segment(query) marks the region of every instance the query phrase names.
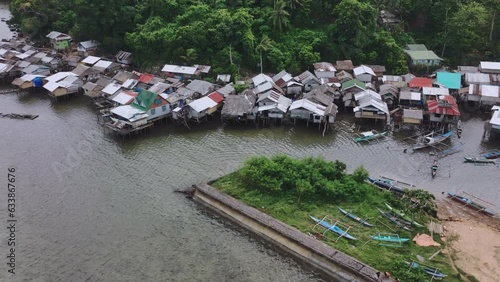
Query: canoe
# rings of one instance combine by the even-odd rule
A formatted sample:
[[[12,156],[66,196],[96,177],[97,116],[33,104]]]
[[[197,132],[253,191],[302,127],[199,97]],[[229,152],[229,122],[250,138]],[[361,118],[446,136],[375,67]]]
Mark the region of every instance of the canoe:
[[[368,179],[367,179],[370,183],[374,184],[383,189],[385,189],[395,193],[401,195],[405,193],[405,189],[403,187],[396,185],[393,181],[382,179],[368,177]]]
[[[383,241],[388,242],[403,243],[409,241],[409,238],[399,238],[398,236],[384,235],[378,234],[380,235],[370,235],[371,238],[375,240]]]
[[[397,209],[395,209],[386,203],[385,204],[388,209],[398,216],[412,225],[418,227],[423,227],[423,225],[413,220],[409,217],[407,216],[401,211]]]
[[[386,131],[379,133],[375,130],[371,130],[371,131],[362,132],[358,134],[358,137],[354,138],[355,143],[356,142],[369,141],[379,138],[384,137],[387,133]]]
[[[447,277],[447,275],[439,271],[435,268],[425,266],[421,266],[421,265],[415,262],[410,263],[410,262],[405,261],[406,264],[411,266],[413,268],[422,268],[425,272],[427,274],[433,276],[433,278],[437,278],[441,279],[442,278]]]
[[[493,159],[500,158],[500,150],[496,149],[494,150],[493,150],[486,152],[482,154],[482,157],[488,159]]]
[[[470,163],[490,163],[494,164],[496,160],[483,158],[469,157],[464,157],[464,161]]]
[[[458,195],[454,193],[450,192],[448,192],[448,197],[458,202],[462,203],[466,206],[482,213],[489,216],[495,216],[496,212],[490,210],[480,204],[477,203],[466,197]]]
[[[382,215],[388,219],[397,226],[405,230],[409,231],[413,230],[409,227],[397,217],[393,214],[391,212],[387,212],[377,208]]]
[[[310,216],[311,219],[325,228],[345,238],[353,240],[356,240],[356,238],[352,236],[345,231],[342,230],[342,229],[335,225],[331,225],[331,224],[323,220],[320,220],[314,217]]]
[[[369,223],[365,220],[362,220],[357,216],[342,209],[343,208],[338,207],[338,208],[343,214],[352,219],[368,227],[373,227],[375,226]]]
[[[419,143],[414,145],[411,149],[416,150],[422,149],[431,146],[435,145],[442,142],[450,137],[453,133],[453,131],[449,131],[443,134],[437,134],[433,132],[423,136],[422,142]]]

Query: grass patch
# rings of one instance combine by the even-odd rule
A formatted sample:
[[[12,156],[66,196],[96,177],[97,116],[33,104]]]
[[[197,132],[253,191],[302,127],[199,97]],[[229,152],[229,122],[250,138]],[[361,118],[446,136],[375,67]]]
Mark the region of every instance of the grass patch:
[[[273,217],[305,233],[323,233],[326,237],[324,242],[341,251],[382,271],[390,271],[394,277],[399,277],[403,281],[427,281],[431,278],[416,269],[409,269],[402,261],[416,260],[417,255],[424,257],[427,264],[437,268],[447,275],[446,281],[463,281],[460,274],[454,271],[447,257],[441,254],[435,256],[430,263],[426,260],[438,250],[445,248],[438,235],[433,239],[443,245],[439,247],[419,247],[410,240],[418,233],[431,234],[424,227],[410,232],[400,229],[379,213],[376,207],[386,210],[384,202],[404,210],[403,200],[364,182],[367,175],[362,169],[357,170],[357,175],[344,174],[345,166],[338,162],[334,163],[316,159],[292,160],[281,155],[270,159],[262,157],[249,159],[242,169],[221,178],[212,183],[212,186]],[[315,226],[315,222],[309,218],[310,215],[320,219],[326,216],[358,240],[339,239],[338,235],[319,226]],[[398,247],[380,246],[381,241],[370,240],[370,236],[380,233],[398,234],[400,238],[410,238],[409,242],[403,243]],[[342,214],[337,208],[339,207],[350,212],[376,226],[366,227]],[[430,216],[421,211],[413,215],[414,220],[423,224],[430,220]],[[319,187],[314,181],[319,181],[324,187]],[[265,169],[270,167],[271,173]],[[350,194],[356,194],[351,199]],[[336,175],[333,179],[330,174]],[[323,174],[317,170],[328,173]],[[331,166],[328,170],[325,166]],[[259,179],[248,179],[256,177]]]

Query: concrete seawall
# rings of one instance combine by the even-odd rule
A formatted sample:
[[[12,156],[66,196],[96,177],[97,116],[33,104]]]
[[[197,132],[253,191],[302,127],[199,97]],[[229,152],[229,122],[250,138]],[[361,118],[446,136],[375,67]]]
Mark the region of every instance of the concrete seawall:
[[[377,270],[295,229],[231,197],[206,184],[196,185],[193,196],[193,199],[212,209],[223,216],[229,219],[302,261],[335,281],[379,281],[376,276]],[[393,281],[391,278],[382,281]]]

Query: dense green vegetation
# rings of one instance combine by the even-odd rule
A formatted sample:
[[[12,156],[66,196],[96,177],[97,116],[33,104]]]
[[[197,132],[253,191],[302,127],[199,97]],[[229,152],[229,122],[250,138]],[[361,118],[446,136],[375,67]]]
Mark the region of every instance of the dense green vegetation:
[[[237,72],[241,66],[256,72],[262,55],[264,70],[278,71],[284,68],[293,73],[298,73],[317,61],[335,61],[341,59],[353,59],[354,63],[377,64],[386,65],[390,73],[404,73],[407,69],[402,47],[409,42],[424,43],[451,64],[477,64],[479,59],[500,60],[500,36],[498,16],[499,0],[398,0],[224,0],[106,0],[11,0],[11,9],[15,22],[20,23],[27,35],[40,39],[51,30],[70,33],[77,40],[97,39],[102,43],[102,47],[111,52],[120,49],[126,49],[134,52],[137,63],[141,66],[155,65],[169,62],[183,64],[199,63],[212,65],[216,72]],[[384,9],[395,14],[403,23],[388,29],[377,24],[377,13]]]
[[[351,174],[346,173],[346,165],[339,161],[331,162],[316,158],[294,159],[283,155],[279,155],[271,158],[263,157],[254,157],[247,160],[241,169],[214,182],[212,186],[306,233],[323,233],[325,229],[315,226],[309,215],[320,219],[327,216],[326,220],[333,222],[357,238],[356,242],[341,238],[337,241],[338,236],[331,232],[326,232],[326,243],[382,271],[388,271],[405,282],[430,280],[422,271],[415,269],[409,270],[404,261],[416,260],[416,256],[420,255],[427,259],[441,247],[420,247],[410,241],[398,247],[381,246],[378,241],[370,241],[368,236],[380,233],[398,234],[402,238],[412,238],[417,232],[430,234],[425,230],[405,231],[394,226],[377,211],[376,207],[384,209],[386,203],[403,210],[422,223],[426,222],[431,218],[423,212],[424,206],[433,206],[433,196],[422,190],[413,191],[412,199],[418,198],[422,205],[410,207],[409,198],[398,198],[387,192],[381,191],[364,181],[369,175],[363,167],[358,168]],[[449,276],[446,281],[461,281],[459,274],[452,270],[447,256],[440,254],[427,263],[438,268]],[[375,225],[373,228],[365,227],[342,215],[337,207],[347,210]],[[435,236],[435,240],[443,244],[439,237]]]

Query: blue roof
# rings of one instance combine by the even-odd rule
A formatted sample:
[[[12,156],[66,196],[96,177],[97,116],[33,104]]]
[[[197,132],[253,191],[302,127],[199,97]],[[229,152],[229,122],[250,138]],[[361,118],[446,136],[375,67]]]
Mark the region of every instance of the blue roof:
[[[461,87],[461,75],[460,73],[442,72],[437,72],[437,82],[450,89],[460,89]]]

